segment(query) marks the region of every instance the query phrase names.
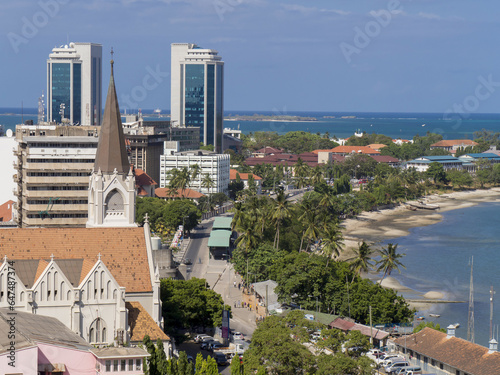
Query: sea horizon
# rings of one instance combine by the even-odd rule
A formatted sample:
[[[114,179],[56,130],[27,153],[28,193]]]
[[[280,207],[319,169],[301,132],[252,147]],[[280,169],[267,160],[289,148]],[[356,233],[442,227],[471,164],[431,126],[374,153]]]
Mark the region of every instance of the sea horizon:
[[[224,116],[236,115],[249,116],[256,114],[267,116],[290,116],[315,117],[318,121],[226,120],[224,122],[224,127],[241,130],[243,134],[261,131],[275,132],[282,135],[292,131],[305,131],[324,135],[328,133],[330,137],[345,138],[352,136],[356,132],[383,134],[395,139],[413,139],[415,135],[423,136],[429,132],[440,134],[446,139],[474,139],[474,133],[483,130],[489,130],[495,132],[500,132],[500,113],[472,113],[462,116],[439,113],[411,112],[363,112],[309,111],[290,111],[228,110],[224,110]],[[15,126],[27,120],[37,121],[37,108],[24,108],[21,115],[21,108],[9,107],[0,107],[0,124],[4,126],[4,130],[10,129],[15,130]],[[141,112],[146,120],[159,119],[153,115],[153,109],[149,110],[145,109]],[[161,114],[166,115],[168,111]]]

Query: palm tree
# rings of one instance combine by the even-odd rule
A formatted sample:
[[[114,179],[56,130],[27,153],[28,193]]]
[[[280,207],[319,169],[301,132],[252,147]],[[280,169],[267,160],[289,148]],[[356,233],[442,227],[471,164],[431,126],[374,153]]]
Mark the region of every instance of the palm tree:
[[[199,176],[200,176],[201,170],[201,169],[200,165],[197,163],[190,167],[191,175],[191,181],[196,181]]]
[[[312,171],[312,184],[314,185],[318,184],[323,181],[324,181],[323,170],[321,166],[319,165],[317,165]]]
[[[302,250],[302,246],[304,238],[308,240],[306,248],[306,252],[308,250],[313,240],[316,241],[319,236],[319,231],[320,229],[318,221],[318,216],[316,211],[316,207],[312,207],[312,202],[308,201],[304,201],[302,205],[304,210],[302,215],[298,218],[304,224],[304,230],[301,242],[300,251]]]
[[[372,269],[374,265],[371,260],[371,256],[373,253],[373,251],[365,241],[358,245],[358,250],[353,250],[356,255],[347,261],[351,261],[350,268],[354,273],[352,281],[354,281],[354,276],[356,275],[360,276],[361,272],[367,272]]]
[[[323,255],[327,256],[327,262],[326,266],[328,266],[328,263],[333,254],[336,259],[340,254],[341,249],[342,251],[343,241],[343,236],[338,224],[333,224],[324,229],[322,236],[322,242],[323,246],[321,248]]]
[[[401,273],[400,267],[406,269],[406,267],[401,263],[399,259],[400,259],[407,254],[398,254],[396,251],[398,244],[388,243],[387,248],[381,249],[381,259],[376,264],[380,266],[377,268],[377,272],[384,271],[384,275],[380,281],[381,284],[386,275],[390,275],[393,270],[397,270]]]
[[[202,188],[206,188],[208,192],[208,201],[209,209],[211,208],[210,204],[210,200],[211,190],[215,185],[214,181],[212,179],[208,173],[205,173],[204,176],[203,180],[201,182],[201,186]]]
[[[280,189],[274,201],[274,210],[272,213],[272,219],[276,224],[276,232],[274,241],[274,245],[275,249],[279,249],[279,241],[280,227],[283,221],[291,216],[291,209],[289,201],[287,200],[287,196],[282,189]]]
[[[301,188],[306,185],[306,178],[308,177],[309,173],[309,166],[299,157],[297,161],[294,166],[294,172],[297,188]]]

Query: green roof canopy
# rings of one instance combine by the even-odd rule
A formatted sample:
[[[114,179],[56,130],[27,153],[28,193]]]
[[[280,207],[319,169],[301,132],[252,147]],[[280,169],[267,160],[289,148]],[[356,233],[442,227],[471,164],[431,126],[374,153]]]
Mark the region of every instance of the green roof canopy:
[[[231,226],[232,218],[230,217],[216,217],[213,224],[212,230],[231,230]]]
[[[230,246],[230,238],[232,233],[230,230],[226,230],[220,229],[221,230],[212,231],[209,238],[208,243],[208,247],[222,247],[226,248]]]

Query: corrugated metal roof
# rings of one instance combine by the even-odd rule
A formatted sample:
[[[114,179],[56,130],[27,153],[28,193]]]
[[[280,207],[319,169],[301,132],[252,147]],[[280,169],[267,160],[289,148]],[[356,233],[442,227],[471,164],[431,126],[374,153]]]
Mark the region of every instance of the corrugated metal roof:
[[[208,242],[208,247],[229,247],[230,245],[230,241],[231,233],[233,233],[229,230],[220,229],[211,232]]]
[[[231,230],[232,217],[216,217],[213,224],[212,229],[212,230],[217,229],[217,230],[222,229]]]

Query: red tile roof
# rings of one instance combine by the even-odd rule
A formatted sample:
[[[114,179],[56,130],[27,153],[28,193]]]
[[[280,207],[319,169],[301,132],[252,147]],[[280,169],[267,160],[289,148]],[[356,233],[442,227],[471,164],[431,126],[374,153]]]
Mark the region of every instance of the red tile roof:
[[[86,259],[93,265],[97,261],[99,252],[102,260],[120,285],[126,288],[126,292],[148,292],[152,290],[150,270],[148,261],[144,228],[139,227],[135,228],[26,228],[4,229],[0,231],[0,255],[13,259],[50,259],[51,255],[56,259]],[[44,263],[40,262],[39,267],[41,272]]]
[[[241,173],[234,169],[230,169],[230,180],[236,180],[237,178],[237,174],[239,174],[241,180],[248,180],[249,175],[253,175],[254,180],[262,180],[262,178],[254,174],[250,173]]]
[[[146,186],[157,185],[157,183],[146,173],[143,170],[139,169],[135,169],[136,185],[136,187]]]
[[[198,199],[204,196],[206,196],[205,195],[197,191],[187,188],[183,190],[179,189],[176,190],[176,192],[170,193],[170,189],[168,188],[157,188],[156,190],[155,188],[155,193],[156,197],[165,199],[168,198],[179,198]]]
[[[366,147],[369,147],[373,149],[378,151],[382,148],[387,147],[387,145],[383,144],[370,144]]]
[[[330,328],[335,328],[339,329],[343,331],[347,331],[354,327],[356,323],[343,319],[339,317],[340,318],[337,318],[329,324]]]
[[[278,154],[283,153],[283,150],[277,148],[271,147],[266,146],[266,147],[260,149],[254,152],[254,154]]]
[[[371,155],[372,158],[379,163],[398,163],[399,161],[399,159],[386,155]]]
[[[7,222],[12,220],[13,207],[14,201],[10,200],[1,205],[0,206],[0,222]]]
[[[422,330],[405,338],[399,338],[395,340],[396,344],[437,361],[448,365],[464,373],[476,375],[491,375],[500,373],[500,353],[497,352],[489,353],[488,348],[478,345],[457,337],[450,337],[445,333],[427,327]]]
[[[459,147],[468,146],[475,146],[479,144],[469,139],[463,139],[461,140],[442,140],[438,142],[431,145],[430,147],[448,147],[461,146]]]
[[[360,324],[352,322],[348,320],[339,317],[329,324],[329,328],[335,328],[339,329],[343,331],[360,331],[364,335],[370,337],[370,334],[374,338],[378,340],[382,340],[389,336],[388,332]]]
[[[380,154],[380,152],[373,149],[367,146],[338,146],[330,150],[332,153],[343,154],[365,154],[369,155],[371,154],[373,155]]]
[[[131,341],[134,342],[142,341],[147,334],[154,343],[159,339],[163,341],[170,340],[170,339],[161,329],[140,303],[135,301],[125,303],[128,312],[128,322],[130,327]]]

